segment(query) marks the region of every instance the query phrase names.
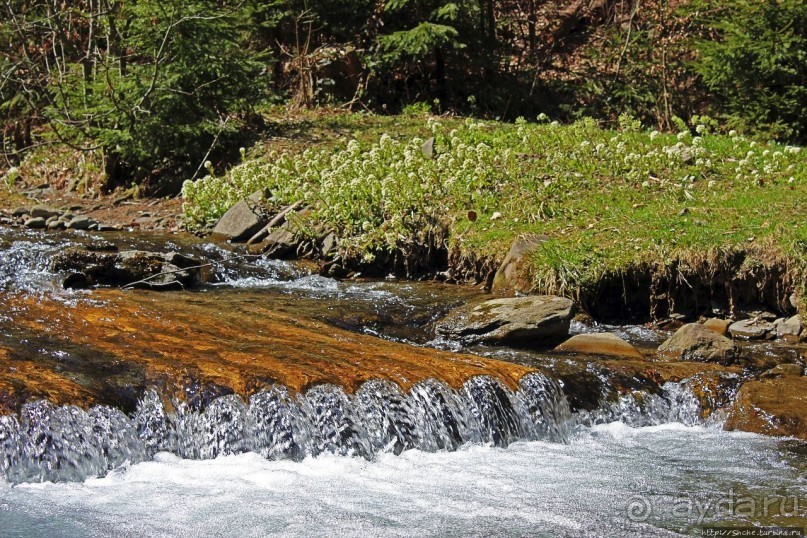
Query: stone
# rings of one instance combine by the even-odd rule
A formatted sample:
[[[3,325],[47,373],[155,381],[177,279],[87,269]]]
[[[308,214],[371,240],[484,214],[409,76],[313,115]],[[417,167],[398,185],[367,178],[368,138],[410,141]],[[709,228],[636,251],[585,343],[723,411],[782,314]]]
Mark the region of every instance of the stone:
[[[81,273],[86,277],[91,286],[101,285],[119,287],[131,287],[162,290],[169,289],[182,289],[195,286],[203,281],[202,274],[196,266],[201,265],[198,261],[176,253],[165,254],[143,251],[95,252],[72,248],[55,255],[51,263],[51,270],[58,272]],[[179,268],[177,262],[187,266]],[[77,281],[79,277],[71,277]]]
[[[779,377],[746,382],[741,387],[729,412],[723,429],[746,431],[765,435],[795,437],[807,441],[807,376],[784,375]]]
[[[227,240],[233,242],[244,242],[250,238],[266,224],[266,219],[250,207],[250,205],[247,201],[243,200],[237,203],[233,206],[223,215],[214,228],[211,234],[210,238],[215,241]]]
[[[271,232],[264,241],[249,246],[250,253],[259,253],[268,255],[270,257],[280,259],[293,256],[296,252],[301,243],[301,239],[294,230],[288,221],[285,224]]]
[[[55,216],[58,217],[61,213],[61,211],[55,208],[49,206],[41,205],[36,205],[31,208],[30,214],[33,218],[40,217],[47,219]]]
[[[732,323],[732,321],[723,319],[715,318],[711,318],[706,320],[703,324],[704,327],[722,336],[727,336],[729,327]]]
[[[23,207],[18,207],[13,210],[12,215],[14,217],[22,217],[25,215],[30,215],[30,213],[28,209]]]
[[[286,207],[279,212],[260,230],[247,241],[247,245],[253,245],[264,241],[274,229],[281,226],[286,223],[287,217],[292,211],[297,211],[301,204],[299,201]]]
[[[320,252],[323,257],[331,257],[336,254],[337,250],[338,243],[338,239],[335,234],[332,232],[325,235],[325,237],[321,240],[320,245]]]
[[[730,325],[728,330],[732,337],[736,338],[755,339],[759,339],[764,338],[775,330],[773,323],[755,318],[735,322]]]
[[[76,216],[67,223],[67,229],[80,230],[87,230],[92,223],[91,219],[85,216]]]
[[[92,283],[89,277],[83,273],[70,273],[63,281],[63,289],[88,289],[92,287]]]
[[[799,376],[803,375],[803,369],[801,365],[790,363],[778,365],[768,370],[759,376],[762,378],[776,378],[784,376]]]
[[[700,324],[692,323],[680,328],[658,348],[658,352],[661,356],[673,360],[678,360],[702,362],[716,362],[722,364],[732,364],[739,359],[739,349],[732,340],[716,333]]]
[[[48,222],[46,228],[49,230],[62,230],[66,228],[66,224],[62,221],[57,219],[56,220],[52,220]]]
[[[562,297],[541,295],[515,298],[494,299],[456,309],[436,324],[436,333],[440,336],[462,340],[467,343],[510,344],[523,345],[556,341],[568,335],[570,322],[575,312],[574,302]]]
[[[423,156],[430,159],[434,158],[435,154],[435,138],[431,137],[422,144],[421,148],[421,152]]]
[[[99,223],[98,226],[98,231],[101,232],[111,232],[120,231],[120,228],[112,225],[105,224]]]
[[[517,237],[512,244],[508,253],[494,276],[492,290],[496,293],[512,292],[521,293],[528,293],[532,286],[529,277],[525,273],[526,267],[531,255],[549,238],[539,235],[528,234]]]
[[[799,336],[803,333],[803,326],[799,315],[796,315],[789,318],[780,320],[775,324],[776,334],[778,338],[792,342],[796,342],[799,340]]]
[[[24,227],[25,226],[32,229],[44,229],[46,226],[46,222],[45,218],[41,217],[28,218],[24,223]]]
[[[611,357],[621,357],[637,359],[643,359],[641,352],[632,345],[613,333],[589,333],[576,335],[555,348],[555,351],[577,353],[592,355],[597,355]]]

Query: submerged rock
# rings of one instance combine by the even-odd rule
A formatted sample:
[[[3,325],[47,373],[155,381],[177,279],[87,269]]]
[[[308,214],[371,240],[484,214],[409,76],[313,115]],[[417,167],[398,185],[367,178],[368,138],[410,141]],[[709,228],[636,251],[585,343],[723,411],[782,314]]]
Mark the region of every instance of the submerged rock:
[[[640,351],[632,345],[613,333],[592,333],[588,334],[577,334],[554,349],[555,351],[568,352],[611,357],[624,357],[638,359],[644,358]]]
[[[62,283],[67,288],[85,288],[97,285],[119,287],[132,287],[154,289],[181,289],[198,285],[202,280],[200,269],[195,267],[199,265],[197,261],[177,253],[165,254],[141,251],[103,252],[94,252],[78,249],[69,249],[55,256],[51,264],[52,271],[72,273]]]
[[[467,343],[509,344],[520,345],[557,341],[568,334],[570,323],[575,311],[574,303],[569,299],[553,296],[527,296],[529,297],[495,299],[459,308],[437,323],[436,328],[437,334],[445,337],[460,339]]]
[[[740,389],[724,426],[726,430],[738,430],[776,436],[790,436],[807,440],[807,377],[791,375],[785,375],[780,377],[747,382]]]
[[[776,378],[786,376],[799,376],[803,375],[803,369],[801,365],[792,363],[784,363],[786,364],[781,364],[774,367],[761,374],[760,378]]]
[[[703,362],[717,362],[723,364],[733,364],[739,357],[739,349],[733,341],[716,333],[700,324],[692,323],[682,327],[658,348],[659,354],[670,359]]]

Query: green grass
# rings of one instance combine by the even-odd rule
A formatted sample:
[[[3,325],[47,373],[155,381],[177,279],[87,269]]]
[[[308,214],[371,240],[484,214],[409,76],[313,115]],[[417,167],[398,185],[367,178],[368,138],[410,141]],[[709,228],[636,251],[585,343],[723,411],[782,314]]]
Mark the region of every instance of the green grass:
[[[558,291],[595,282],[605,271],[621,271],[637,263],[663,263],[674,258],[703,257],[718,249],[751,249],[803,263],[807,257],[807,159],[801,148],[759,143],[740,136],[708,133],[709,119],[691,128],[681,125],[679,135],[645,131],[631,118],[622,118],[620,130],[603,130],[591,119],[568,125],[520,121],[515,124],[417,116],[384,117],[350,114],[310,116],[287,127],[287,143],[268,143],[249,152],[244,163],[225,174],[184,185],[186,219],[191,226],[203,227],[215,221],[233,203],[259,189],[269,190],[277,207],[302,199],[311,204],[310,226],[335,230],[343,240],[340,247],[371,260],[379,251],[403,248],[432,232],[453,248],[483,256],[501,256],[519,233],[541,233],[551,238],[533,259],[533,275],[542,288]],[[419,146],[430,136],[436,137],[436,158],[423,156]]]

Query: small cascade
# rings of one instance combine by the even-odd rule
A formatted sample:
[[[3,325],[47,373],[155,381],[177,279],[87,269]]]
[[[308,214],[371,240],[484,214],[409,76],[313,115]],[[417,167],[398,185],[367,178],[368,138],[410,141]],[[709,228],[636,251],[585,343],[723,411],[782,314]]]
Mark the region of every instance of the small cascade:
[[[598,409],[592,412],[580,412],[576,414],[576,424],[584,426],[614,422],[622,422],[633,427],[644,427],[676,422],[689,426],[697,425],[702,423],[701,405],[693,394],[691,385],[687,381],[677,382],[668,382],[662,385],[659,393],[652,393],[641,391],[619,396],[615,401],[604,402]]]
[[[0,464],[8,482],[41,481],[74,481],[105,474],[111,470],[146,460],[159,451],[168,451],[188,459],[206,459],[252,451],[270,459],[296,459],[328,453],[372,459],[379,453],[419,449],[425,451],[454,450],[466,443],[484,443],[504,447],[517,440],[568,441],[571,411],[558,383],[538,373],[525,375],[517,391],[511,391],[492,378],[484,376],[470,378],[458,391],[431,378],[417,384],[406,393],[392,382],[376,380],[365,382],[353,396],[332,385],[317,385],[303,394],[293,394],[283,387],[271,387],[252,396],[247,404],[235,394],[218,397],[202,410],[178,403],[169,410],[154,389],[145,393],[132,417],[104,405],[86,411],[74,406],[57,407],[43,400],[25,404],[19,416],[0,416]]]

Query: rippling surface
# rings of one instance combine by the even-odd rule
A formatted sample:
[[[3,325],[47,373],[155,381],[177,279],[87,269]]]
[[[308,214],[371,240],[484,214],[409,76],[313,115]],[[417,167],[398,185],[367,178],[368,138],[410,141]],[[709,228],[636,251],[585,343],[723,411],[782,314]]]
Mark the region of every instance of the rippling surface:
[[[424,283],[342,282],[316,276],[291,263],[260,259],[226,260],[232,252],[191,238],[41,234],[0,229],[0,394],[0,409],[14,410],[0,417],[0,535],[5,536],[447,536],[509,535],[582,536],[663,536],[694,532],[704,523],[802,525],[807,517],[807,444],[719,431],[721,399],[703,397],[725,381],[729,399],[740,374],[730,369],[693,381],[707,366],[568,357],[545,352],[482,347],[467,350],[455,342],[431,340],[430,323],[479,291]],[[193,292],[66,291],[48,268],[48,259],[63,248],[107,241],[122,249],[175,250],[212,264],[212,282]],[[645,349],[654,349],[664,334],[639,327],[600,327],[575,323],[573,333],[612,330]]]
[[[681,532],[692,534],[697,524],[754,522],[792,524],[800,520],[788,516],[793,495],[807,503],[807,478],[798,445],[749,434],[732,434],[699,427],[671,425],[633,429],[618,422],[579,431],[568,444],[535,441],[513,443],[507,450],[470,444],[453,453],[409,451],[397,456],[382,453],[375,461],[326,455],[298,462],[270,461],[252,453],[201,461],[186,460],[162,452],[154,460],[84,483],[24,485],[13,487],[0,483],[0,514],[5,536],[259,536],[272,534],[284,536],[669,536]],[[748,518],[748,506],[738,504],[746,497],[775,506],[766,518],[759,512]],[[722,508],[697,510],[732,495],[738,499],[733,508],[724,501]]]

